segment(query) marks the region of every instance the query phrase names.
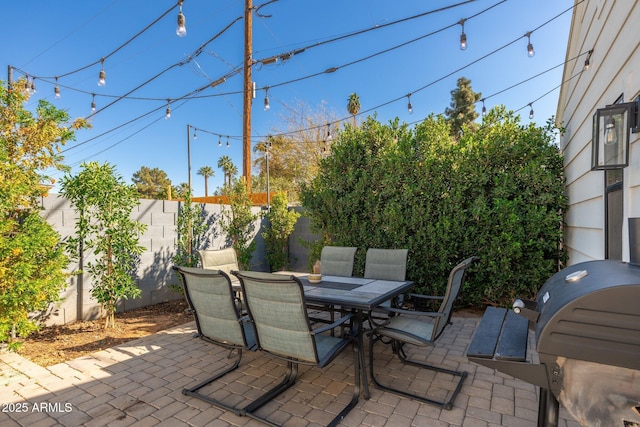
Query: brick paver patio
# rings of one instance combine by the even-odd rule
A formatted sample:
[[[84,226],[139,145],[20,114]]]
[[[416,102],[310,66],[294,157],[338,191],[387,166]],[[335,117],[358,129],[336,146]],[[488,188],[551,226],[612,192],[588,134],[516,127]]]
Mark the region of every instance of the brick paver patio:
[[[4,427],[93,426],[262,426],[260,422],[224,411],[181,393],[182,388],[205,378],[228,363],[226,350],[193,337],[195,326],[194,322],[45,369],[13,353],[0,352],[0,425]],[[371,400],[362,399],[343,421],[343,426],[437,426],[490,427],[494,426],[537,427],[537,392],[534,386],[466,361],[465,352],[480,318],[455,316],[435,348],[419,349],[412,356],[470,372],[452,410],[446,410],[371,388]],[[258,411],[274,422],[287,426],[324,426],[349,400],[353,385],[352,357],[345,352],[324,370],[304,366],[298,384]],[[260,352],[249,352],[244,355],[240,368],[225,377],[226,385],[211,386],[211,394],[232,404],[239,404],[252,399],[284,372],[285,363]],[[389,376],[381,377],[412,389],[427,390],[437,396],[448,387],[448,378],[401,365],[388,346],[377,344],[377,371]],[[568,415],[561,409],[560,427],[579,427],[578,423],[567,420]]]

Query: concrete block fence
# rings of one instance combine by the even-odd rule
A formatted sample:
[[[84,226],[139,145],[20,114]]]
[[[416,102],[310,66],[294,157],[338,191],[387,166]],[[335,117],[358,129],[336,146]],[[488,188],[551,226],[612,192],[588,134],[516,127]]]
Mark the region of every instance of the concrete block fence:
[[[132,213],[132,218],[148,226],[146,232],[140,236],[139,243],[147,249],[140,257],[136,281],[142,292],[140,297],[121,301],[117,311],[124,311],[183,297],[171,290],[170,285],[179,283],[171,269],[177,241],[176,224],[181,203],[177,201],[141,199],[137,210]],[[62,324],[85,319],[96,319],[99,315],[99,305],[89,296],[92,284],[90,274],[70,275],[68,286],[61,294],[62,301],[51,305],[50,309],[41,317],[46,324]],[[42,215],[65,240],[75,234],[75,226],[78,216],[74,208],[68,200],[55,194],[42,197]],[[205,234],[203,248],[218,249],[231,246],[220,227],[220,220],[225,206],[218,204],[203,204],[209,229]],[[306,271],[307,259],[306,249],[300,245],[299,238],[316,239],[308,230],[308,219],[301,217],[294,233],[290,239],[291,259],[296,261],[291,268],[298,271]],[[250,268],[256,271],[268,271],[265,253],[265,244],[261,234],[264,223],[262,216],[256,223],[255,241],[256,245]],[[69,272],[76,272],[81,269],[81,262],[85,264],[92,259],[90,254],[85,254],[84,260],[73,260],[69,267]],[[259,213],[261,208],[255,207],[254,212]]]

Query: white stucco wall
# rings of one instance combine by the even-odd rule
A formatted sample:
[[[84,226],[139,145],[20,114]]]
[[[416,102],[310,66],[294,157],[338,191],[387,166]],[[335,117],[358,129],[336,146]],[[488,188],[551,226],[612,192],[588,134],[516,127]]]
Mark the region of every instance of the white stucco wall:
[[[623,94],[623,102],[632,102],[640,92],[640,62],[639,43],[640,1],[591,0],[581,2],[576,0],[567,50],[565,67],[557,114],[558,122],[567,129],[560,142],[565,158],[566,188],[570,206],[565,219],[566,223],[565,239],[571,264],[605,257],[605,176],[603,171],[591,171],[592,129],[592,117],[596,110],[613,103]],[[624,169],[624,185],[623,260],[629,261],[627,219],[640,216],[640,134],[631,134],[629,167]],[[583,70],[587,52],[593,48],[589,70]]]

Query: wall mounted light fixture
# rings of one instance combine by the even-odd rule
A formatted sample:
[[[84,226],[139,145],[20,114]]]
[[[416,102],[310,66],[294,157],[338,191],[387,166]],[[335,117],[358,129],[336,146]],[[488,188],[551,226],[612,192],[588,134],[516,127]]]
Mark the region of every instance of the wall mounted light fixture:
[[[631,132],[638,133],[638,106],[640,102],[640,95],[633,102],[612,104],[597,110],[593,117],[592,160],[591,170],[619,169],[627,167],[629,163],[629,145]]]

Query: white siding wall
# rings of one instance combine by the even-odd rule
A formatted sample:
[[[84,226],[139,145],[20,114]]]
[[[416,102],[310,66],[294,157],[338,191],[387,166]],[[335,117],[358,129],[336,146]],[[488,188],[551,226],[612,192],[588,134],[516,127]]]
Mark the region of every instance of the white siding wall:
[[[596,259],[603,259],[605,255],[604,171],[590,171],[591,161],[592,117],[596,110],[614,102],[620,95],[624,95],[624,102],[631,102],[640,92],[640,6],[638,1],[590,0],[579,3],[574,10],[566,58],[568,62],[565,66],[557,117],[566,129],[560,143],[565,157],[566,189],[570,205],[566,218],[565,239],[570,258],[569,264]],[[624,171],[624,191],[623,259],[628,261],[627,217],[640,217],[640,149],[639,134],[631,133],[630,164]],[[569,60],[590,50],[594,50],[588,70],[582,72],[586,54],[574,61]]]

